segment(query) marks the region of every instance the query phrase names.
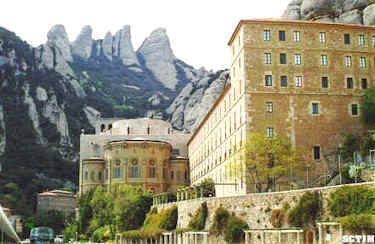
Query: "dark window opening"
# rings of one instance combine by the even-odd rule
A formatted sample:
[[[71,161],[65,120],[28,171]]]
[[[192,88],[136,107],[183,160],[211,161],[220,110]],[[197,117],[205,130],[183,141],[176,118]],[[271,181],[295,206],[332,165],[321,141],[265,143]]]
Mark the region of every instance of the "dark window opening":
[[[352,104],[351,107],[352,114],[353,116],[357,116],[359,113],[358,108],[358,104]]]
[[[286,39],[285,31],[279,31],[279,40],[281,41],[285,41]]]
[[[280,77],[281,83],[281,87],[287,87],[288,85],[288,81],[287,76],[282,76]]]
[[[361,88],[363,89],[367,89],[368,87],[367,79],[363,78],[361,81]]]
[[[287,57],[285,53],[281,53],[280,56],[280,64],[286,64],[287,62]]]
[[[265,86],[272,86],[272,75],[266,75],[265,78]]]
[[[320,146],[314,146],[314,160],[320,160],[321,159],[320,150]]]
[[[353,78],[349,77],[348,79],[347,77],[347,88],[349,89],[353,89],[354,87]]]
[[[344,43],[346,44],[350,44],[350,34],[344,34]]]
[[[322,88],[328,88],[329,86],[328,81],[328,77],[322,77]]]

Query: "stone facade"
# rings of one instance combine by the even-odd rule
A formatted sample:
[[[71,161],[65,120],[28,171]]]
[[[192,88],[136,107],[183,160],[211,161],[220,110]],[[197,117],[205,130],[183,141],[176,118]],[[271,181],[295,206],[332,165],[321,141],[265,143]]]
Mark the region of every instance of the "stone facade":
[[[280,135],[289,137],[293,146],[298,150],[304,149],[311,153],[306,157],[316,164],[317,171],[310,173],[310,179],[324,174],[328,171],[324,155],[335,150],[344,136],[350,133],[366,132],[367,128],[361,120],[359,104],[365,90],[375,83],[375,27],[345,24],[320,23],[309,21],[294,21],[271,19],[241,20],[229,42],[232,50],[231,82],[193,135],[188,144],[192,185],[197,184],[207,177],[212,178],[217,184],[216,189],[218,196],[245,194],[252,191],[245,177],[233,177],[230,157],[233,156],[233,146],[240,147],[250,132],[263,132],[269,135]],[[298,183],[305,184],[306,176],[301,176]],[[244,176],[243,171],[237,174]]]
[[[47,192],[39,193],[37,197],[37,212],[53,210],[57,210],[62,212],[67,215],[72,214],[73,214],[77,205],[76,201],[76,197],[70,192],[58,190],[54,190]]]
[[[207,202],[208,210],[208,216],[205,227],[203,231],[208,231],[212,224],[215,211],[217,208],[222,207],[246,221],[251,229],[274,229],[271,223],[271,214],[273,209],[281,209],[286,202],[292,208],[296,205],[300,197],[307,191],[320,192],[323,199],[323,212],[322,219],[326,220],[329,222],[333,220],[329,216],[327,208],[329,194],[345,185],[326,187],[270,193],[255,193],[239,196],[225,197],[205,198],[195,199],[165,204],[154,205],[159,210],[169,208],[176,204],[178,208],[178,228],[186,228],[195,211],[200,207],[202,202]],[[318,243],[315,230],[304,230],[303,237],[305,243]],[[329,244],[339,243],[337,240],[339,232],[339,228],[329,227],[332,238],[330,242],[322,242]],[[265,243],[278,243],[278,233],[265,235]],[[295,235],[290,234],[288,242],[285,235],[282,236],[282,243],[297,243]],[[371,188],[375,188],[375,181],[366,183],[346,185],[344,186],[367,186]],[[215,236],[209,236],[209,243],[226,243],[215,238]],[[253,238],[251,243],[262,243],[260,238]],[[294,229],[285,222],[282,227],[284,229]],[[307,240],[312,238],[309,236],[313,234],[314,242],[308,242]],[[327,228],[322,228],[323,237],[326,234]],[[351,233],[344,231],[343,234],[350,235]]]
[[[187,154],[187,141],[190,135],[173,130],[170,124],[161,120],[151,119],[146,118],[129,120],[109,119],[99,120],[96,127],[96,135],[81,135],[81,147],[80,184],[80,194],[88,190],[99,185],[109,188],[113,184],[126,184],[139,185],[146,189],[156,193],[167,192],[175,192],[178,186],[189,185],[189,172]]]

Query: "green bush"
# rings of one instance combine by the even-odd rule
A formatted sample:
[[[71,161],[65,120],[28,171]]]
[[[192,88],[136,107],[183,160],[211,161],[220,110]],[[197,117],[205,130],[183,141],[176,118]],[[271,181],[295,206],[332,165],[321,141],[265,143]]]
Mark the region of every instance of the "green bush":
[[[229,212],[224,208],[222,207],[218,207],[220,208],[216,209],[213,221],[213,223],[210,229],[210,233],[215,234],[213,235],[219,236],[222,232],[223,234],[223,232],[225,225],[226,227],[227,221],[230,216]]]
[[[224,233],[224,238],[227,242],[231,243],[234,242],[238,242],[244,240],[245,236],[244,230],[248,229],[249,228],[247,223],[243,220],[236,216],[230,216],[228,219],[227,224],[227,228]]]
[[[104,226],[95,230],[92,235],[92,238],[94,242],[103,242],[108,240],[109,239],[108,236],[109,231],[110,231],[108,226]]]
[[[77,239],[76,238],[76,234],[78,230],[78,228],[77,224],[72,224],[68,226],[67,226],[65,230],[64,229],[63,237],[64,243],[66,243],[72,239],[73,240]]]
[[[188,225],[188,228],[192,228],[190,229],[195,230],[199,231],[204,229],[208,213],[207,203],[205,202],[204,201],[201,205],[201,207],[196,211],[194,215],[190,221]]]
[[[375,217],[374,215],[366,214],[352,214],[354,215],[350,215],[342,217],[337,218],[338,221],[342,224],[343,228],[351,231],[356,234],[363,234],[364,231],[367,234],[373,234],[375,231]]]
[[[342,217],[355,214],[369,214],[373,212],[375,201],[375,191],[366,187],[361,186],[355,187],[346,186],[338,189],[330,194],[328,201],[328,207],[332,216],[335,217]]]
[[[315,221],[319,216],[322,208],[321,203],[320,196],[318,192],[307,192],[302,195],[302,196],[295,207],[289,211],[288,216],[288,221],[290,225],[298,227],[306,227],[310,224],[315,225]]]
[[[221,207],[219,207],[215,212],[213,223],[210,229],[210,233],[215,235],[218,236],[223,234],[225,240],[230,243],[239,241],[244,240],[244,234],[243,230],[245,230],[249,228],[246,222],[240,218],[236,216],[230,214],[225,208]]]
[[[170,231],[175,229],[177,225],[178,215],[178,211],[177,206],[173,206],[173,207],[165,211],[162,211],[161,219],[159,227],[162,229],[164,229]]]

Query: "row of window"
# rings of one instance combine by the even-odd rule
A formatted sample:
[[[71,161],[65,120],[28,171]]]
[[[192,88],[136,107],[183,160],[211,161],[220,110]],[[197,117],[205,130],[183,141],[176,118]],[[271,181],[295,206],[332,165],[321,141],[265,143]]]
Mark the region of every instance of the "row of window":
[[[358,45],[361,46],[365,46],[366,42],[366,40],[365,35],[361,34],[359,35],[358,36]],[[301,32],[299,31],[293,31],[293,41],[298,42],[302,41],[301,40]],[[264,41],[270,41],[271,39],[271,30],[267,29],[265,30],[264,31]],[[345,33],[344,36],[344,44],[349,45],[351,44],[351,36],[349,33]],[[279,33],[279,41],[286,41],[286,31],[282,30],[281,30],[277,33]],[[326,37],[326,32],[320,32],[319,35],[319,39],[320,43],[325,43],[327,38]],[[371,37],[372,46],[375,47],[375,35]]]
[[[272,64],[272,53],[264,53],[264,64]],[[300,54],[295,54],[294,57],[294,64],[297,65],[301,65],[302,63],[302,55]],[[323,66],[328,66],[328,56],[326,55],[321,55],[320,60],[320,64]],[[367,66],[367,61],[366,57],[360,57],[359,59],[359,63],[361,68],[366,68]],[[351,67],[352,65],[352,56],[345,56],[344,61],[346,67]],[[287,64],[287,54],[285,53],[280,53],[280,64]],[[374,59],[374,64],[375,62],[375,57]]]
[[[264,81],[264,85],[267,87],[272,87],[273,85],[273,76],[271,75],[265,75]],[[349,89],[354,89],[355,85],[353,77],[347,77],[346,80],[346,88]],[[329,78],[327,77],[321,77],[321,88],[328,88],[330,87]],[[288,87],[288,77],[284,75],[280,77],[280,87]],[[303,87],[303,77],[301,76],[295,76],[295,87]],[[363,89],[367,89],[368,87],[368,82],[367,78],[362,78],[360,81],[360,88]]]
[[[129,177],[134,178],[140,178],[141,176],[140,172],[140,168],[137,166],[132,166],[131,168]],[[93,170],[90,175],[91,182],[95,182],[97,178],[99,181],[103,181],[103,177],[102,172],[98,172],[98,175],[96,179],[96,174]],[[122,176],[120,167],[115,167],[113,170],[113,178],[121,178]],[[148,178],[156,178],[156,169],[155,167],[152,167],[148,168]],[[177,171],[177,181],[182,181],[182,173],[181,171]],[[85,170],[85,174],[84,177],[87,182],[89,176],[89,172]],[[174,171],[170,171],[170,179],[173,180],[174,178]],[[163,178],[166,178],[167,172],[166,174],[166,169],[163,169]],[[185,180],[187,180],[187,171],[185,171]]]
[[[354,104],[350,104],[350,115],[354,117],[359,116],[359,104],[355,103]],[[314,115],[319,115],[320,113],[320,103],[318,102],[312,102],[311,105],[311,113]],[[271,113],[274,111],[274,107],[273,102],[266,102],[265,106],[265,110],[267,113]]]

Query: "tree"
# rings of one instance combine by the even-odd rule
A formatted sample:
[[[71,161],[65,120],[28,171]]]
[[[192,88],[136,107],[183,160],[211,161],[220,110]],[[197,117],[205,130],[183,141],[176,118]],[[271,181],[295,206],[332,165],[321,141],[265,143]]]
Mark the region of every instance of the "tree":
[[[248,140],[236,155],[234,165],[231,167],[235,169],[235,177],[241,177],[241,175],[236,172],[245,172],[245,175],[249,182],[255,184],[256,192],[270,191],[277,180],[284,176],[290,176],[290,171],[303,171],[308,163],[303,156],[303,151],[297,152],[292,146],[288,139],[280,136],[269,137],[263,134],[257,133],[250,133]]]
[[[361,108],[363,112],[363,117],[366,123],[370,125],[374,125],[375,123],[375,87],[372,87],[366,91],[361,104]]]
[[[202,191],[203,197],[210,197],[215,196],[215,184],[213,179],[211,178],[206,178],[199,184],[199,188],[203,190]]]

